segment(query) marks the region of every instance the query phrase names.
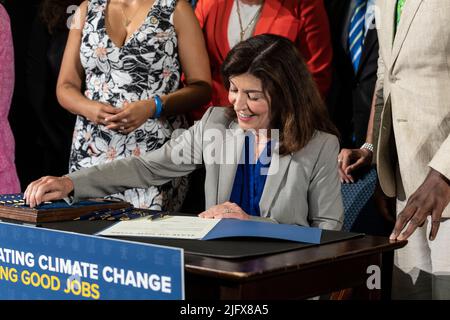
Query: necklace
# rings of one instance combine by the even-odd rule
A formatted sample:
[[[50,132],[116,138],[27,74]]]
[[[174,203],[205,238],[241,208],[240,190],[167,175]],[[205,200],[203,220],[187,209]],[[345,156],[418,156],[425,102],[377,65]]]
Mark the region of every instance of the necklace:
[[[262,9],[262,4],[245,28],[243,28],[242,19],[241,17],[239,0],[236,0],[237,10],[238,17],[240,29],[240,41],[243,41],[244,39],[245,34],[248,30],[251,25],[253,25],[260,13]]]
[[[133,19],[139,11],[139,10],[144,2],[143,0],[136,10],[133,15],[129,19],[128,17],[125,13],[124,7],[125,5],[125,1],[123,0],[120,2],[122,3],[121,7],[121,11],[124,18],[125,19],[123,23],[126,28],[129,26]]]

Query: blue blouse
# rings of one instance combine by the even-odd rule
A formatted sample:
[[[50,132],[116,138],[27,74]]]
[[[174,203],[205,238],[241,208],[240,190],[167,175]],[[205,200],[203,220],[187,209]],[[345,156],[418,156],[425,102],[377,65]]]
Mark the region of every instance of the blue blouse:
[[[243,157],[245,157],[244,163],[238,165],[231,195],[230,201],[240,206],[247,214],[255,216],[260,216],[260,211],[259,204],[264,188],[271,159],[271,141],[269,141],[257,161],[254,160],[254,138],[253,134],[245,135],[245,141]]]

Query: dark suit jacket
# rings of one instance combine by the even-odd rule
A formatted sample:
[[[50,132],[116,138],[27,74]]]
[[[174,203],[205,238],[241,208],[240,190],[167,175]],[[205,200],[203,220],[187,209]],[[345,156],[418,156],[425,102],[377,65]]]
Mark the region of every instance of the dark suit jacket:
[[[334,55],[334,66],[333,81],[327,102],[331,115],[341,134],[341,147],[359,147],[365,142],[367,127],[377,76],[378,45],[377,32],[375,28],[369,30],[365,39],[359,69],[356,75],[353,69],[347,43],[349,26],[354,4],[352,0],[324,0],[330,21],[330,26]],[[357,141],[352,142],[352,136],[354,132]]]

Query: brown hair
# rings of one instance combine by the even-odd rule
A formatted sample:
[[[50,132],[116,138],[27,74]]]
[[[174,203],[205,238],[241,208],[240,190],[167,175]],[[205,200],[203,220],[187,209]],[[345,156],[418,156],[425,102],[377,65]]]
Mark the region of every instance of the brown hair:
[[[317,129],[331,134],[338,135],[337,130],[329,118],[326,108],[314,81],[303,59],[297,49],[291,41],[283,37],[269,34],[263,34],[248,39],[236,45],[228,54],[222,66],[222,76],[225,87],[229,90],[231,77],[247,73],[252,75],[261,80],[264,92],[270,97],[271,103],[270,109],[271,129],[280,129],[280,154],[284,155],[298,151],[304,147],[312,138]]]
[[[72,13],[68,13],[67,10],[70,6],[74,5],[79,6],[83,0],[44,0],[41,5],[40,10],[40,15],[41,19],[47,27],[49,32],[50,33],[67,28],[66,24],[69,17]]]

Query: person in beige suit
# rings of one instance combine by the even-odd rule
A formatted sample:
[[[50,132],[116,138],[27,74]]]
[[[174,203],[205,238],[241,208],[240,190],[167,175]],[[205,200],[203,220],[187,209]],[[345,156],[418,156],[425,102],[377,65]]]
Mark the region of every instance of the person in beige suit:
[[[199,122],[177,137],[173,138],[160,149],[143,155],[81,170],[62,177],[45,177],[31,183],[25,191],[25,200],[33,207],[44,201],[63,198],[73,191],[75,200],[112,194],[130,187],[162,185],[174,178],[188,174],[201,165],[205,165],[206,173],[205,190],[206,210],[199,215],[205,218],[224,218],[251,219],[337,230],[341,229],[343,218],[343,207],[336,160],[339,148],[336,130],[327,116],[323,102],[304,61],[293,44],[288,39],[278,36],[265,34],[254,37],[240,43],[230,51],[222,67],[223,78],[229,91],[229,99],[234,108],[210,108]],[[258,159],[256,163],[249,159]]]
[[[406,247],[396,252],[393,285],[393,298],[450,299],[450,256],[447,248],[450,243],[450,57],[450,0],[378,0],[377,26],[380,48],[378,77],[369,131],[378,131],[376,160],[381,188],[388,197],[397,197],[397,221],[391,236],[392,240],[410,240]],[[354,169],[370,162],[372,156],[369,149],[344,150],[339,157],[341,176],[351,176]],[[367,143],[372,143],[372,132],[367,136]]]

